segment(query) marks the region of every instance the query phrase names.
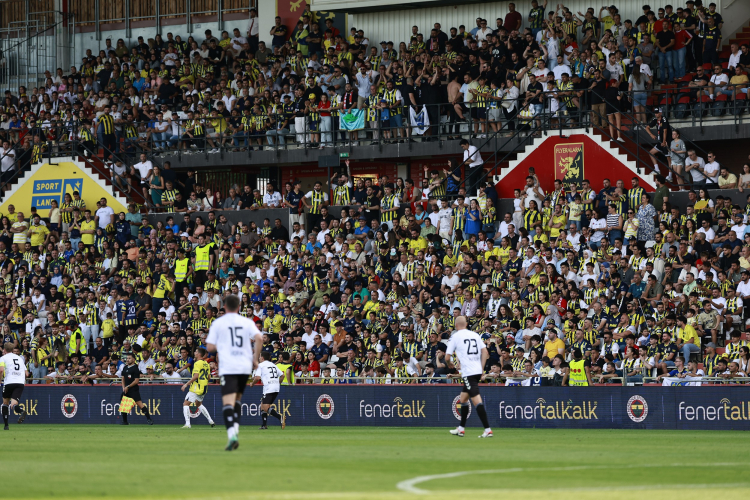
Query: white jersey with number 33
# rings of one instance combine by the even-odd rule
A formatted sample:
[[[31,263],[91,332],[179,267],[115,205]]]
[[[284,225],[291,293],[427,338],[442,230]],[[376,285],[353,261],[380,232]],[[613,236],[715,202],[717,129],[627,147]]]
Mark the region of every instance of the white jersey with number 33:
[[[255,338],[262,335],[252,320],[235,313],[228,313],[213,322],[210,328],[206,343],[214,344],[218,353],[219,369],[219,375],[251,375],[253,370],[253,351]]]
[[[281,370],[278,369],[275,364],[270,361],[262,361],[255,373],[255,377],[260,377],[263,385],[263,394],[276,393],[280,392],[280,378],[282,374]]]
[[[4,370],[4,380],[1,381],[6,385],[15,384],[25,384],[25,380],[26,370],[24,358],[12,353],[10,353],[0,357],[0,366],[3,366]]]
[[[481,361],[481,353],[485,346],[483,341],[477,333],[466,329],[454,331],[449,340],[446,352],[446,357],[455,353],[460,364],[460,373],[462,377],[477,375],[483,374],[483,367]]]

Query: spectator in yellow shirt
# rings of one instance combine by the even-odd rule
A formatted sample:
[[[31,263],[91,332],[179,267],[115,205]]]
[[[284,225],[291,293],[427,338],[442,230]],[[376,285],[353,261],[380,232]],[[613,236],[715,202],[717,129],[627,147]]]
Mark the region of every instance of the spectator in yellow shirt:
[[[686,362],[690,360],[691,353],[700,353],[701,340],[694,327],[688,324],[685,316],[679,316],[677,319],[677,325],[680,330],[679,336],[677,340],[677,346],[681,351]]]
[[[111,343],[111,340],[114,334],[115,323],[112,318],[112,314],[110,311],[107,315],[107,319],[102,322],[101,327],[102,338],[104,339],[104,343],[106,347],[109,347]]]
[[[212,149],[208,152],[215,153],[219,153],[219,148],[223,147],[226,139],[227,123],[224,116],[220,115],[216,109],[212,109],[210,116],[209,121],[214,130],[214,133],[208,134],[207,139],[209,144]]]
[[[33,216],[33,222],[28,231],[32,248],[37,248],[41,245],[46,245],[50,232],[46,225],[41,224],[41,220],[39,214]]]
[[[410,231],[411,237],[408,241],[409,247],[410,252],[418,253],[420,251],[426,251],[428,244],[427,239],[421,236],[415,228]]]

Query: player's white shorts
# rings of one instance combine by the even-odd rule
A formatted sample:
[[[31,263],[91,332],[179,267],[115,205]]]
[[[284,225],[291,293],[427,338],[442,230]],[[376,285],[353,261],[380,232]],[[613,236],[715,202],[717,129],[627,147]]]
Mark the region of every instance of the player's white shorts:
[[[188,392],[186,396],[185,400],[190,402],[193,403],[198,402],[202,402],[205,396],[205,394],[203,395],[199,395],[193,392]]]

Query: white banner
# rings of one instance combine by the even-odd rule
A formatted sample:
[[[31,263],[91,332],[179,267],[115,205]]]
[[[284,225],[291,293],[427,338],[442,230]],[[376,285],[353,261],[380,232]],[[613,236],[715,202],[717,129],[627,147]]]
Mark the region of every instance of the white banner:
[[[410,107],[410,119],[412,126],[412,133],[416,135],[423,135],[429,129],[430,123],[427,111],[424,105],[419,113],[416,113],[413,107]]]
[[[665,377],[662,384],[664,386],[701,386],[702,381],[702,377],[686,377],[682,378],[674,377]]]

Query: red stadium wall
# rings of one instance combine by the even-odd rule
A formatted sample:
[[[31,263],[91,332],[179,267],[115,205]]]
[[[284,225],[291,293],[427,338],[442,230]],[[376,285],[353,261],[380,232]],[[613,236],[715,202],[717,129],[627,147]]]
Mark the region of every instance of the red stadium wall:
[[[601,190],[605,178],[609,178],[613,186],[619,178],[625,181],[626,188],[630,188],[630,179],[637,176],[640,180],[640,185],[647,191],[654,191],[656,187],[653,178],[653,174],[637,174],[635,168],[636,163],[628,158],[617,146],[613,146],[599,136],[582,133],[575,133],[565,137],[555,135],[539,138],[506,167],[502,169],[500,174],[494,177],[497,192],[501,198],[513,198],[514,189],[525,185],[529,167],[534,167],[543,189],[548,192],[554,190],[554,180],[566,178],[566,182],[575,182],[579,185],[584,178],[590,180],[593,190]]]

